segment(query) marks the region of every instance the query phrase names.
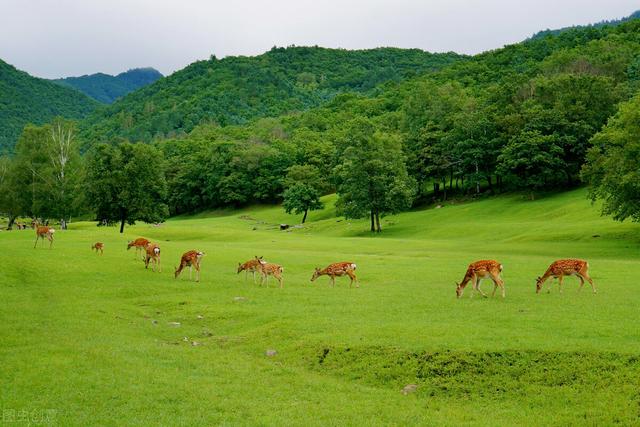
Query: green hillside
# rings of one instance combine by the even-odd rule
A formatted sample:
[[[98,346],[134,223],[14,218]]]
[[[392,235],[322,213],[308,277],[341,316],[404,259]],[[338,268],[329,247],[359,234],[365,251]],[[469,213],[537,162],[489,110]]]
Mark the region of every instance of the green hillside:
[[[62,85],[74,88],[84,93],[94,99],[100,102],[109,104],[129,93],[154,82],[163,77],[161,73],[152,68],[139,68],[126,71],[115,76],[99,73],[77,77],[70,77],[53,80],[53,81]]]
[[[298,47],[274,48],[267,53],[253,57],[229,57],[197,62],[95,113],[84,124],[86,138],[90,140],[107,141],[117,137],[147,141],[155,137],[171,136],[190,131],[201,123],[240,124],[259,117],[271,117],[295,111],[307,110],[322,104],[342,92],[370,93],[377,85],[389,81],[398,81],[415,74],[439,69],[461,58],[455,53],[433,54],[415,49],[384,48],[355,51],[314,47]]]
[[[99,103],[76,90],[60,86],[47,80],[33,77],[0,60],[0,153],[12,150],[25,124],[29,123],[43,124],[58,116],[76,119],[80,119],[86,116],[97,107]]]
[[[113,227],[98,228],[92,223],[74,223],[66,232],[57,232],[53,248],[33,248],[33,231],[0,232],[0,253],[11,253],[0,271],[0,334],[3,338],[0,393],[4,408],[50,408],[57,425],[219,424],[312,425],[360,425],[369,421],[382,425],[633,425],[637,422],[640,338],[639,297],[632,284],[640,272],[638,226],[602,218],[581,189],[530,202],[524,196],[514,195],[411,212],[384,219],[386,232],[374,239],[367,234],[367,221],[347,221],[333,217],[332,198],[325,199],[327,209],[311,213],[309,225],[279,232],[278,223],[296,224],[300,217],[287,216],[278,206],[209,212],[195,217],[174,218],[161,226],[137,225],[121,237]],[[504,266],[506,298],[470,298],[470,287],[461,299],[455,298],[455,286],[472,260],[497,258]],[[535,294],[535,280],[553,260],[565,257],[587,258],[598,292],[595,296],[588,287],[578,294],[578,280],[566,277],[562,295],[554,281],[550,293]],[[256,255],[284,266],[284,289],[259,287],[235,272],[237,264]],[[360,288],[350,288],[344,277],[331,289],[325,276],[309,283],[314,267],[341,260],[356,262]],[[152,273],[126,246],[127,239],[144,236],[161,244],[163,273]],[[182,252],[191,249],[204,250],[201,283],[188,282],[188,271],[177,281],[172,272]],[[89,251],[95,241],[105,242],[104,257]],[[416,393],[401,394],[407,384],[417,384]],[[268,358],[267,349],[276,349],[277,355]],[[484,282],[483,289],[490,292],[493,284]]]

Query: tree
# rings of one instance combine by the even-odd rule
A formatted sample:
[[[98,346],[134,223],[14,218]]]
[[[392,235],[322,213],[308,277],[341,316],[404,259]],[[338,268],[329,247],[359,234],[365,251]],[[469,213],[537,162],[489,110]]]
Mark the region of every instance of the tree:
[[[124,143],[114,146],[104,144],[97,144],[89,155],[86,192],[89,205],[94,209],[98,220],[120,221],[120,234],[124,229],[125,223],[132,225],[138,220],[150,223],[162,222],[168,214],[168,208],[164,201],[166,194],[165,167],[161,152],[154,147],[149,145]]]
[[[8,156],[2,156],[0,159],[0,212],[1,212],[7,215],[8,219],[7,229],[12,229],[12,227],[21,210],[19,194],[20,190],[16,182],[16,173],[17,171],[15,162]]]
[[[408,176],[399,138],[377,131],[369,119],[358,118],[348,125],[348,147],[344,150],[342,163],[336,169],[338,199],[337,206],[338,212],[348,218],[362,218],[370,215],[371,223],[371,231],[381,232],[380,216],[398,213],[410,207],[415,193],[415,181]]]
[[[630,101],[621,105],[618,112],[601,131],[591,139],[592,147],[587,154],[587,161],[582,171],[582,178],[590,184],[589,196],[594,202],[600,198],[603,202],[602,213],[608,215],[612,215],[615,220],[622,221],[629,217],[636,222],[640,221],[640,170],[637,165],[640,157],[640,93]]]
[[[285,182],[287,188],[283,194],[283,206],[287,213],[295,212],[295,214],[305,213],[301,221],[304,225],[309,210],[315,210],[322,209],[324,206],[320,199],[323,190],[327,185],[320,175],[319,171],[315,166],[309,165],[295,165],[289,168]]]
[[[498,158],[498,171],[506,176],[511,186],[528,189],[532,200],[535,190],[552,187],[562,181],[565,175],[564,171],[565,165],[562,160],[563,149],[554,136],[545,136],[536,131],[526,131],[521,133],[509,142]]]

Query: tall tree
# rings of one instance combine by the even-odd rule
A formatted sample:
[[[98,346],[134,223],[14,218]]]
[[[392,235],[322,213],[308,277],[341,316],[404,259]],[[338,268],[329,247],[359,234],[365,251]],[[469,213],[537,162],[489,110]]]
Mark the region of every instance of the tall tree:
[[[622,104],[617,114],[613,117],[602,131],[594,136],[591,141],[593,146],[588,153],[587,162],[583,168],[582,173],[583,179],[590,184],[590,198],[594,201],[600,198],[603,202],[602,214],[612,215],[615,220],[622,221],[629,217],[634,221],[640,221],[640,170],[637,163],[640,158],[640,93],[629,102]]]
[[[348,218],[361,218],[369,216],[371,221],[371,231],[381,232],[380,216],[398,213],[410,207],[415,193],[415,181],[408,176],[401,145],[399,138],[388,134],[377,132],[372,122],[368,119],[358,118],[348,125],[348,146],[343,153],[343,161],[336,169],[338,201],[336,206],[339,213]]]
[[[105,144],[98,144],[89,155],[86,192],[89,205],[94,209],[98,220],[120,221],[120,234],[124,229],[125,223],[132,225],[138,220],[150,223],[156,223],[164,220],[168,214],[168,208],[164,201],[166,194],[165,167],[161,152],[151,145],[123,143],[116,146]]]
[[[285,182],[286,189],[283,195],[283,206],[287,213],[295,212],[297,214],[303,213],[302,223],[305,223],[309,210],[313,210],[322,209],[324,206],[320,199],[322,192],[327,186],[326,181],[320,176],[320,172],[315,166],[309,165],[295,165],[289,168]]]

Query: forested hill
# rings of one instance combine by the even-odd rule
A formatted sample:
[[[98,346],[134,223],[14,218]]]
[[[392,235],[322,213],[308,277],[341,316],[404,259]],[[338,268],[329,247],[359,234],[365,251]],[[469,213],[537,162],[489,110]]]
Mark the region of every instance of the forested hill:
[[[163,77],[161,73],[153,68],[139,68],[132,69],[114,76],[102,73],[53,80],[54,82],[77,89],[94,99],[103,103],[109,104],[131,92],[154,82]]]
[[[166,137],[190,131],[201,123],[241,124],[258,117],[271,117],[294,111],[301,111],[318,106],[342,92],[352,91],[364,93],[372,91],[377,85],[387,81],[399,81],[409,76],[442,68],[462,57],[456,53],[434,54],[415,49],[382,48],[367,50],[349,50],[314,47],[272,48],[268,53],[253,57],[229,57],[196,62],[173,74],[129,95],[110,106],[99,110],[83,123],[83,134],[87,140],[110,140],[116,137],[138,140],[149,141],[155,137]]]
[[[540,31],[532,36],[532,39],[544,37],[548,35],[556,35],[562,32],[570,30],[589,28],[601,28],[605,26],[613,26],[622,24],[631,20],[640,18],[640,9],[628,16],[620,19],[610,20],[605,20],[594,24],[574,26],[551,30],[551,29]]]
[[[12,150],[25,124],[29,123],[40,124],[47,122],[56,116],[79,119],[84,117],[97,107],[99,103],[74,89],[63,87],[50,81],[34,77],[0,60],[0,153]]]

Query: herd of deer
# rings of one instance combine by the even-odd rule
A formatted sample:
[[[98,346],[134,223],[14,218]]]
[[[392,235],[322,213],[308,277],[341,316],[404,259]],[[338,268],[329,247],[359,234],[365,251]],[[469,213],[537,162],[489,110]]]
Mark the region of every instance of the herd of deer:
[[[461,297],[466,286],[471,282],[473,290],[486,297],[485,293],[480,288],[480,284],[483,279],[491,279],[494,283],[493,296],[499,287],[503,298],[505,294],[504,282],[501,276],[504,267],[496,260],[481,260],[469,265],[462,281],[456,284],[456,297]],[[563,259],[553,262],[542,276],[536,279],[536,294],[541,291],[545,283],[550,277],[557,278],[561,293],[564,276],[575,275],[580,281],[579,291],[583,288],[585,280],[589,282],[594,293],[596,293],[595,285],[588,273],[589,265],[587,261],[576,259]],[[265,281],[268,288],[268,277],[273,276],[278,282],[281,289],[283,285],[282,274],[284,270],[281,265],[267,262],[261,257],[254,256],[254,259],[238,264],[237,273],[245,272],[245,281],[250,271],[256,284],[255,273],[260,273],[260,287]],[[146,269],[152,261],[152,270],[161,272],[160,257],[161,251],[159,245],[143,238],[139,238],[129,242],[126,250],[136,247],[136,259],[141,251]],[[339,262],[331,264],[324,269],[316,268],[311,278],[312,283],[320,276],[327,275],[330,279],[330,283],[335,286],[335,277],[350,276],[350,287],[355,283],[359,287],[355,272],[357,264],[350,262]],[[200,281],[200,262],[205,253],[195,250],[189,250],[182,255],[179,266],[175,268],[174,277],[178,278],[184,268],[189,267],[189,275],[191,280],[193,267],[196,271],[196,282]],[[39,240],[49,240],[52,247],[55,230],[48,226],[41,226],[35,220],[33,224],[36,234],[35,248]],[[103,242],[96,242],[91,248],[102,255],[104,250]]]

